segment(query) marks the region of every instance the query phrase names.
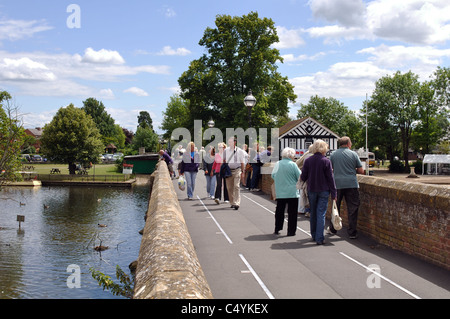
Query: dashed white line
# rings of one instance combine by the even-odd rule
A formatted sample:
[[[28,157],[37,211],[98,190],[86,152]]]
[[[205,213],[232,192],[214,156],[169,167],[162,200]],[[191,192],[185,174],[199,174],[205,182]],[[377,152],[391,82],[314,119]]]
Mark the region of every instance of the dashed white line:
[[[275,298],[264,283],[261,279],[248,262],[242,254],[239,254],[239,256],[244,263],[247,267],[263,290],[269,298],[270,299],[275,299]]]
[[[197,197],[200,201],[205,209],[216,224],[220,231],[225,237],[230,244],[233,244],[232,240],[229,237],[217,221],[208,209],[204,203],[197,194]]]
[[[351,257],[342,252],[340,252],[340,254],[362,267],[383,279],[389,283],[394,286],[411,296],[416,299],[421,299],[421,298],[393,281],[377,272],[368,267]]]

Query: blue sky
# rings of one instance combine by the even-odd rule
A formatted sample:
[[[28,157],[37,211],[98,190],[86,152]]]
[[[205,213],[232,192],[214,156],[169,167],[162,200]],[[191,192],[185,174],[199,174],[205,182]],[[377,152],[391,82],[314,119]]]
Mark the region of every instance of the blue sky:
[[[276,45],[284,59],[284,63],[279,63],[279,71],[294,84],[298,100],[290,106],[290,115],[295,116],[301,103],[306,103],[312,95],[336,98],[353,110],[360,110],[366,94],[371,95],[376,79],[399,70],[405,72],[410,70],[419,75],[421,80],[428,80],[437,66],[449,67],[450,57],[450,4],[448,0],[375,0],[371,1],[355,0],[243,0],[215,1],[191,0],[155,1],[133,0],[124,1],[2,0],[0,4],[0,89],[9,91],[23,116],[25,128],[43,126],[50,121],[58,109],[71,103],[80,108],[87,97],[95,97],[103,102],[108,112],[120,126],[136,131],[138,111],[149,111],[158,132],[169,97],[178,91],[178,77],[188,68],[190,61],[198,58],[205,52],[198,44],[206,27],[214,27],[215,15],[224,14],[240,16],[256,10],[261,17],[269,17],[275,22],[280,40]],[[70,4],[76,4],[79,10],[71,10]],[[70,28],[77,21],[80,27]]]

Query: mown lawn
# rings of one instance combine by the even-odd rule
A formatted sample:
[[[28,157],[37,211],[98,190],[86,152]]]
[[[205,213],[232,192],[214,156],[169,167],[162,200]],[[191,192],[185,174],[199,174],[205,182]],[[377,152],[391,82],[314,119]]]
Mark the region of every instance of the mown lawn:
[[[24,169],[24,166],[34,166],[33,172],[35,172],[38,174],[49,174],[53,168],[57,168],[61,170],[61,174],[69,174],[68,164],[54,164],[50,163],[50,164],[44,163],[46,164],[40,163],[27,163],[22,166]],[[122,175],[122,173],[117,172],[115,164],[97,164],[88,170],[89,175]],[[30,171],[29,168],[25,170]]]

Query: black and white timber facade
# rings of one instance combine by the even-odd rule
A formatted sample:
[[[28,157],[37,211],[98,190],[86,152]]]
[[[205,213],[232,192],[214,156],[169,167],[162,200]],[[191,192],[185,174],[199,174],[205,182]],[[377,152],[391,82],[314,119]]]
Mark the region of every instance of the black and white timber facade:
[[[338,149],[338,142],[339,136],[323,125],[311,117],[307,117],[295,120],[286,124],[279,129],[279,139],[280,155],[283,148],[290,147],[296,150],[296,157],[302,156],[308,149],[310,145],[314,143],[314,140],[321,139],[328,143],[330,151]]]

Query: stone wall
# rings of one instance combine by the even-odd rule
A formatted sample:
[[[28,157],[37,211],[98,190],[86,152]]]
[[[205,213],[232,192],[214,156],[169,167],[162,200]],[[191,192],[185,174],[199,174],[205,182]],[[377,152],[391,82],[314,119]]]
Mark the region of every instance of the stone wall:
[[[358,229],[381,243],[450,270],[450,227],[449,223],[450,215],[450,191],[447,187],[400,181],[389,180],[382,178],[370,176],[358,175],[358,179],[360,186],[360,196],[361,202],[358,220]],[[341,213],[345,225],[347,225],[347,211],[344,203]]]
[[[427,261],[450,270],[450,228],[449,224],[450,216],[450,192],[448,187],[428,185],[403,181],[397,181],[371,176],[358,175],[361,202],[358,220],[358,230],[374,239],[380,243]],[[271,171],[268,167],[262,177],[261,188],[266,194],[270,194],[273,181],[270,175]],[[344,226],[348,226],[345,199],[341,208],[341,214]],[[327,218],[330,218],[331,200],[328,206]]]
[[[152,189],[140,249],[135,279],[134,299],[196,299],[213,298],[212,294],[199,262],[189,233],[165,162],[159,162],[153,176]]]

